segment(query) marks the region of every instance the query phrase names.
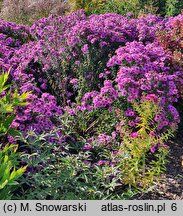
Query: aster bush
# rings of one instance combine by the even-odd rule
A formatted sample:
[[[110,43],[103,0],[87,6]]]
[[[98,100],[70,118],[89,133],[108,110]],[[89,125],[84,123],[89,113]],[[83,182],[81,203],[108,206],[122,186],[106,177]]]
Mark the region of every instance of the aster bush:
[[[177,102],[180,95],[178,93],[178,85],[177,81],[181,79],[180,76],[180,71],[174,71],[174,74],[170,74],[170,69],[167,64],[169,61],[169,55],[164,52],[163,48],[155,43],[148,44],[144,46],[141,42],[134,42],[126,44],[126,47],[120,48],[116,50],[116,55],[110,59],[107,65],[110,67],[117,65],[121,65],[116,77],[115,82],[117,82],[117,87],[119,96],[127,97],[127,101],[133,103],[134,100],[140,98],[144,92],[154,94],[158,97],[161,97],[161,106],[165,107],[166,110],[162,111],[160,120],[156,117],[157,122],[162,125],[159,126],[160,129],[171,124],[175,124],[179,122],[179,116],[177,111],[173,112],[173,102]],[[172,80],[172,76],[175,78]],[[169,118],[166,117],[168,114]]]
[[[56,18],[52,17],[35,22],[30,31],[35,40],[25,44],[20,49],[15,51],[15,55],[10,59],[10,63],[14,66],[12,74],[17,81],[15,82],[23,89],[28,88],[37,95],[32,97],[34,101],[38,99],[42,93],[49,93],[55,96],[60,105],[64,107],[68,105],[72,107],[70,103],[77,102],[83,97],[84,93],[92,91],[93,95],[97,95],[95,91],[99,91],[104,80],[111,72],[105,67],[109,57],[113,55],[116,49],[120,46],[124,46],[126,42],[131,42],[135,40],[140,40],[144,42],[155,40],[155,34],[156,28],[161,28],[161,19],[154,16],[150,16],[146,18],[127,20],[130,18],[115,14],[93,15],[87,18],[81,10],[70,15]],[[145,29],[150,34],[143,38]],[[18,61],[21,57],[24,61],[20,63]],[[141,23],[144,23],[143,30]],[[81,109],[85,109],[83,104]],[[35,102],[34,106],[39,103]],[[59,109],[59,114],[62,112]],[[60,108],[55,107],[56,110]]]
[[[109,13],[97,15],[86,16],[83,10],[63,16],[52,16],[38,20],[30,27],[4,21],[0,21],[0,69],[6,69],[11,67],[10,78],[12,91],[18,88],[17,95],[23,95],[30,91],[25,107],[16,107],[16,115],[11,126],[23,132],[20,142],[20,150],[28,153],[26,157],[22,158],[22,162],[29,166],[25,178],[30,180],[29,185],[24,182],[21,193],[28,198],[35,198],[46,199],[50,198],[59,199],[68,198],[66,194],[70,194],[70,198],[82,198],[86,196],[85,190],[91,199],[106,198],[119,196],[123,189],[131,185],[137,188],[142,188],[146,185],[150,185],[154,180],[153,176],[159,175],[164,164],[167,149],[165,145],[180,121],[179,113],[176,107],[182,96],[183,73],[181,60],[182,38],[182,15],[164,19],[155,15],[148,15],[138,18],[133,18],[130,13],[125,16],[119,14]],[[43,183],[44,175],[51,176]],[[44,193],[39,194],[40,188],[45,188]],[[61,172],[68,166],[68,173]],[[125,167],[131,169],[129,176]],[[65,186],[61,187],[61,182],[65,182]],[[91,182],[98,182],[97,186]],[[72,191],[73,186],[77,191]],[[136,164],[136,169],[132,169]],[[25,189],[30,186],[30,190]]]
[[[17,25],[11,23],[6,25],[12,28],[21,29],[26,36],[27,38],[15,47],[5,45],[5,52],[2,53],[2,66],[5,67],[12,65],[12,70],[11,75],[13,80],[21,93],[28,90],[32,92],[29,98],[29,104],[26,108],[17,110],[18,114],[16,121],[16,125],[23,131],[28,131],[31,127],[35,128],[38,133],[45,130],[49,130],[55,125],[59,124],[56,117],[66,111],[73,114],[78,110],[84,110],[89,111],[100,108],[111,109],[114,102],[119,100],[124,105],[121,109],[125,109],[131,126],[135,126],[138,120],[132,110],[131,104],[134,99],[140,99],[143,92],[150,94],[154,94],[161,99],[161,105],[165,108],[160,115],[155,117],[159,124],[159,130],[178,123],[179,119],[178,113],[174,107],[174,103],[178,100],[180,93],[178,89],[181,81],[181,71],[178,66],[174,69],[168,64],[173,55],[162,48],[157,39],[156,32],[165,29],[165,25],[170,22],[171,18],[166,21],[159,17],[151,15],[137,19],[133,19],[115,14],[93,15],[87,18],[82,10],[67,16],[44,18],[35,22],[30,29]],[[3,35],[9,34],[4,27],[2,29]],[[167,31],[171,31],[172,27],[168,24]]]
[[[158,32],[158,40],[161,45],[167,52],[171,53],[171,58],[169,63],[172,71],[178,70],[179,72],[177,73],[178,75],[177,81],[180,83],[177,85],[180,96],[180,97],[176,106],[180,114],[182,120],[182,114],[183,114],[182,110],[183,106],[182,97],[183,99],[182,78],[183,78],[182,75],[181,71],[183,70],[183,63],[182,65],[183,59],[182,51],[183,43],[183,27],[182,29],[183,20],[182,15],[180,15],[174,18],[170,18],[168,24],[167,22],[167,26],[172,27],[164,30],[165,31]],[[182,128],[182,123],[180,125]]]
[[[26,105],[27,109],[22,109],[21,107],[17,108],[17,114],[16,119],[13,126],[18,127],[20,124],[20,129],[24,132],[25,126],[23,123],[21,126],[21,122],[28,121],[29,123],[34,115],[31,115],[31,109],[36,109],[35,104],[38,104],[38,107],[43,106],[41,104],[45,102],[45,104],[52,101],[49,105],[54,114],[55,112],[53,104],[57,109],[56,102],[54,97],[46,93],[41,95],[40,89],[35,86],[34,78],[32,74],[28,74],[27,72],[22,73],[20,66],[15,72],[15,68],[17,64],[22,63],[24,66],[28,62],[24,56],[18,57],[13,55],[16,52],[23,52],[23,48],[19,49],[25,42],[32,41],[29,43],[33,43],[33,39],[29,31],[28,27],[21,25],[17,25],[13,23],[8,23],[2,20],[1,34],[1,38],[2,44],[0,52],[1,52],[1,63],[0,67],[3,69],[11,68],[10,78],[12,81],[12,89],[18,88],[20,94],[25,93],[23,92],[32,91],[28,98],[29,105]],[[51,114],[48,113],[47,118],[48,116],[48,125],[50,122],[49,118]],[[38,101],[34,103],[31,103],[32,101],[37,99],[38,97]],[[40,111],[45,112],[45,110],[41,107]],[[10,64],[10,60],[13,56],[13,60]],[[41,115],[38,116],[42,119]],[[58,112],[61,112],[60,108]],[[20,82],[19,84],[18,79]],[[46,82],[48,81],[43,80]],[[34,94],[37,93],[37,95]],[[24,60],[24,65],[23,63]]]
[[[163,31],[158,32],[158,41],[165,51],[169,52],[171,55],[170,63],[172,68],[172,70],[178,70],[182,71],[183,70],[183,66],[182,62],[183,58],[182,50],[183,44],[183,30],[182,26],[183,22],[183,18],[182,14],[174,18],[170,18],[167,24],[168,28]],[[181,88],[182,84],[182,75],[179,71],[179,83],[178,87],[182,98],[182,92]]]

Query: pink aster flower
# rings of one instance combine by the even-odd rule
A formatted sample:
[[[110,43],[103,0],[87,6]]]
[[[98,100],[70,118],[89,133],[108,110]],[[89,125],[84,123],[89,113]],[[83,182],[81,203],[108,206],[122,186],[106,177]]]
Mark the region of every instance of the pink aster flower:
[[[143,99],[146,100],[151,100],[155,102],[156,103],[157,103],[158,99],[156,95],[154,94],[149,94]]]
[[[81,51],[84,53],[82,54],[87,54],[88,52],[88,44],[85,44],[81,49]]]
[[[133,134],[132,132],[130,136],[133,138],[138,138],[139,135],[138,132],[133,132]]]
[[[74,78],[70,80],[70,84],[74,85],[78,85],[79,81],[77,78]]]

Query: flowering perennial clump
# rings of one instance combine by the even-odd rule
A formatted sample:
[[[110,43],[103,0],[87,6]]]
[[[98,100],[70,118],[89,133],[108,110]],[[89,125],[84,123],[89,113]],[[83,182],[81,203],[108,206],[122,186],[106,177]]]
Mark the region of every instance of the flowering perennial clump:
[[[163,31],[170,32],[176,30],[172,28],[173,23],[182,22],[182,15],[172,18],[163,19],[154,15],[149,15],[136,19],[116,14],[108,13],[100,15],[93,15],[86,17],[83,11],[81,10],[66,16],[61,16],[44,18],[34,22],[30,28],[26,26],[2,21],[0,23],[0,69],[4,69],[11,68],[12,89],[18,87],[20,93],[31,91],[28,100],[30,104],[23,108],[17,108],[17,116],[11,127],[19,127],[20,130],[27,131],[31,128],[35,129],[38,134],[44,131],[48,131],[58,124],[57,116],[61,115],[67,111],[71,114],[86,110],[90,112],[96,109],[102,108],[111,110],[117,100],[121,103],[130,126],[135,127],[138,122],[138,117],[133,109],[131,105],[135,101],[141,99],[144,94],[155,96],[162,109],[160,114],[156,115],[154,120],[159,123],[158,130],[166,129],[170,126],[176,126],[179,121],[179,115],[174,105],[179,99],[181,93],[180,83],[183,83],[182,69],[180,65],[175,66],[172,57],[176,52],[169,52],[169,49],[161,44],[157,33]],[[182,45],[181,36],[178,43]]]
[[[0,81],[8,87],[0,93],[0,98],[12,100],[13,96],[27,95],[25,106],[20,106],[15,99],[16,106],[8,125],[8,132],[16,131],[16,134],[10,133],[2,139],[3,144],[8,139],[10,143],[19,142],[19,151],[25,151],[21,156],[21,163],[28,166],[22,188],[17,193],[31,199],[39,198],[44,199],[55,198],[74,199],[89,198],[96,199],[119,198],[124,189],[128,185],[138,188],[149,187],[158,176],[162,173],[168,152],[168,139],[172,136],[180,121],[178,110],[183,97],[182,38],[182,28],[183,14],[175,17],[163,18],[153,15],[148,15],[134,19],[129,14],[125,16],[111,13],[87,16],[81,10],[66,16],[52,16],[35,21],[30,27],[0,20],[0,72],[10,70],[9,79]],[[7,126],[8,119],[6,117],[1,127]]]

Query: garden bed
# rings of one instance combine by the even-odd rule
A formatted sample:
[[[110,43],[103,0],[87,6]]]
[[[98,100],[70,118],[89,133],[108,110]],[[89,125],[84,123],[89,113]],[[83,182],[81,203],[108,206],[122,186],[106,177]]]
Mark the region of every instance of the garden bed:
[[[100,12],[98,4],[81,4],[84,9],[79,10],[81,5],[77,2],[73,8],[74,12],[59,16],[55,14],[48,17],[54,4],[45,14],[36,13],[44,18],[33,21],[36,16],[31,20],[28,13],[26,19],[22,20],[21,16],[13,21],[29,24],[28,25],[0,20],[0,142],[0,199],[41,199],[46,200],[89,199],[93,200],[102,199],[182,199],[182,130],[183,88],[183,11],[175,10],[168,6],[164,12],[165,17],[155,14],[151,14],[141,11],[141,3],[139,10],[133,13],[126,13],[128,8],[118,7],[124,12],[112,11],[109,7]],[[106,2],[101,0],[102,5]]]

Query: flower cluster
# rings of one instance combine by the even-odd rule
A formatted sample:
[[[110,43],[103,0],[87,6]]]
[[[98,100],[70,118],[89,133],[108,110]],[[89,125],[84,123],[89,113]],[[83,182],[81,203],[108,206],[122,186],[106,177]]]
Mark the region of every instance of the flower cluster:
[[[50,94],[45,92],[47,88],[47,79],[42,78],[34,75],[39,72],[37,67],[31,65],[29,69],[27,65],[30,65],[32,60],[36,57],[36,51],[39,49],[30,49],[30,47],[34,45],[33,38],[30,34],[29,28],[23,25],[18,25],[13,23],[9,23],[5,21],[1,21],[0,26],[0,42],[1,46],[0,51],[0,66],[1,70],[6,70],[11,68],[12,90],[16,87],[20,88],[19,89],[19,93],[21,94],[28,91],[31,92],[28,99],[29,104],[23,108],[19,107],[16,110],[17,115],[15,119],[12,124],[12,127],[18,128],[22,131],[27,131],[31,129],[29,128],[34,128],[37,133],[45,131],[48,131],[56,125],[51,119],[56,116],[62,114],[61,107],[57,106],[56,98]]]
[[[27,131],[32,127],[38,133],[52,128],[59,123],[55,120],[57,115],[62,115],[62,110],[68,111],[72,114],[78,113],[72,107],[76,107],[77,111],[90,110],[106,107],[110,110],[115,101],[120,101],[127,117],[129,117],[129,124],[133,127],[137,124],[138,119],[131,105],[133,101],[141,99],[143,94],[150,94],[153,99],[158,101],[162,108],[162,112],[154,118],[159,124],[159,129],[173,125],[176,125],[179,121],[179,116],[174,106],[180,96],[180,83],[183,83],[182,72],[180,65],[175,66],[169,65],[172,58],[172,53],[167,51],[162,45],[158,39],[156,33],[163,30],[171,32],[172,24],[175,20],[182,22],[182,14],[174,18],[164,19],[154,15],[149,15],[136,19],[131,19],[130,17],[117,14],[108,13],[100,15],[92,15],[87,18],[82,10],[81,10],[66,16],[52,16],[35,21],[31,27],[11,23],[4,21],[0,21],[0,67],[4,69],[11,68],[11,78],[13,81],[12,88],[18,87],[20,93],[30,91],[29,104],[24,108],[17,108],[17,118],[13,123],[13,127],[18,127],[23,131]],[[126,100],[125,104],[121,99]]]
[[[170,18],[167,23],[166,28],[162,31],[158,32],[158,36],[157,39],[160,44],[167,52],[171,53],[171,61],[168,63],[171,65],[172,71],[176,71],[177,77],[178,75],[177,83],[178,89],[181,96],[182,98],[183,96],[183,90],[182,86],[183,82],[183,73],[182,75],[183,67],[183,56],[182,52],[183,42],[183,11],[182,14],[179,15],[175,17]]]
[[[116,190],[120,184],[128,184],[137,186],[144,185],[155,175],[159,175],[160,167],[163,163],[167,147],[165,142],[172,136],[180,120],[176,105],[182,95],[183,73],[181,60],[182,42],[182,15],[163,19],[157,16],[151,15],[135,19],[117,14],[108,13],[100,15],[85,16],[84,12],[81,10],[66,16],[52,16],[38,20],[30,27],[15,24],[0,20],[0,70],[10,68],[10,76],[9,81],[12,94],[18,88],[18,95],[29,92],[27,103],[24,107],[16,106],[16,117],[10,123],[12,131],[19,130],[23,132],[22,141],[29,144],[23,150],[28,152],[28,165],[35,158],[40,160],[36,166],[31,165],[27,170],[28,174],[40,171],[50,166],[50,173],[52,173],[53,162],[59,170],[72,165],[77,181],[86,181],[86,173],[98,176],[92,182],[98,182],[98,177],[102,178],[102,183],[99,188],[103,188],[104,183],[108,182]],[[15,142],[14,137],[8,136],[9,142]],[[5,92],[1,92],[1,97],[6,97]],[[150,155],[156,153],[156,158]],[[73,178],[71,174],[71,181],[73,184]],[[162,42],[167,40],[167,44]]]
[[[172,57],[171,53],[166,51],[157,41],[145,43],[140,41],[127,42],[124,46],[119,48],[115,51],[116,55],[112,56],[107,63],[107,67],[112,70],[115,68],[118,68],[115,79],[109,80],[104,80],[104,87],[101,88],[99,94],[93,98],[94,107],[105,107],[112,104],[117,98],[125,97],[128,101],[129,105],[135,101],[141,99],[144,93],[148,94],[149,99],[151,98],[157,102],[159,97],[162,110],[161,114],[157,115],[155,119],[159,124],[159,130],[165,127],[170,126],[176,125],[180,121],[178,113],[173,105],[179,99],[180,95],[179,89],[180,85],[183,81],[182,76],[182,71],[181,67],[174,67],[174,71],[170,66],[170,62]],[[105,92],[111,92],[111,88],[113,88],[113,92],[112,93],[113,97],[111,99],[110,95],[106,96],[104,101],[101,95]],[[126,112],[126,116],[136,117],[132,109]],[[115,89],[110,85],[106,85],[105,82],[111,83],[113,82],[115,86]],[[129,121],[129,123],[132,127],[136,125],[134,121]]]

